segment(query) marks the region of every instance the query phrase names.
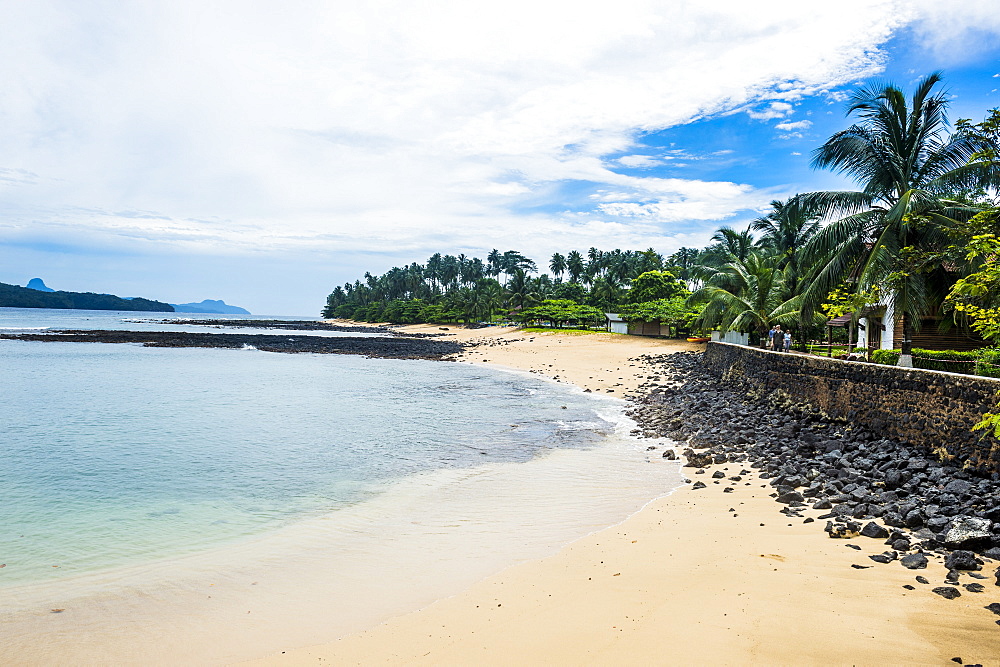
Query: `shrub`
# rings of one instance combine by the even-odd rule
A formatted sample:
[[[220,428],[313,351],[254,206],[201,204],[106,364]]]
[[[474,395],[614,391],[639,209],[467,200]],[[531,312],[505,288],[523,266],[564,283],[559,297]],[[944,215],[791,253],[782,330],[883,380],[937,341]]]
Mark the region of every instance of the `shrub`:
[[[968,374],[973,374],[977,365],[976,361],[980,356],[980,351],[932,350],[912,348],[914,367],[931,370],[937,370],[955,373]]]
[[[955,373],[984,375],[988,373],[980,372],[981,368],[987,368],[990,364],[984,364],[980,359],[984,353],[980,350],[968,351],[944,350],[930,350],[919,348],[912,348],[913,367],[928,370],[936,370]],[[880,349],[872,352],[871,358],[873,362],[886,365],[897,365],[901,351],[897,349],[890,350]],[[996,366],[991,370],[995,373],[994,377],[1000,377],[1000,350],[997,350],[995,360]]]
[[[1000,377],[1000,349],[989,349],[981,351],[981,355],[976,366],[976,374],[981,376],[992,377]]]
[[[875,363],[887,365],[897,365],[899,360],[900,352],[899,350],[880,349],[872,350],[871,360]]]

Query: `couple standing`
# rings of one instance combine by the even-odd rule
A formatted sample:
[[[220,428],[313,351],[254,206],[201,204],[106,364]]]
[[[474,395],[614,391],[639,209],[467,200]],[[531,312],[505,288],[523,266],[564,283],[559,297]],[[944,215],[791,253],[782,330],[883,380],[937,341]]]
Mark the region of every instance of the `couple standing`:
[[[792,340],[791,331],[782,331],[781,325],[774,325],[768,333],[768,349],[778,352],[786,352],[790,351]]]

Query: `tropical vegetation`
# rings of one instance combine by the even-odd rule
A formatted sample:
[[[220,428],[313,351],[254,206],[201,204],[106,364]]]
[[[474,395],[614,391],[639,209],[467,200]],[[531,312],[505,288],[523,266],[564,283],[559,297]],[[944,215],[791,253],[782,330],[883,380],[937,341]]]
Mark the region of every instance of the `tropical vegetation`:
[[[1000,214],[996,197],[1000,158],[1000,112],[992,109],[980,123],[963,118],[952,129],[947,118],[948,97],[936,72],[918,82],[909,97],[897,86],[885,84],[861,88],[849,98],[846,112],[852,123],[813,151],[812,166],[848,176],[858,186],[854,190],[809,192],[774,201],[744,228],[721,227],[703,248],[682,247],[668,257],[655,250],[571,250],[553,253],[547,261],[536,261],[515,250],[492,250],[484,258],[435,254],[422,263],[414,263],[333,288],[323,311],[323,316],[389,322],[471,322],[505,320],[554,326],[600,324],[604,313],[615,312],[628,321],[660,321],[678,332],[722,329],[762,336],[776,323],[795,330],[797,342],[822,335],[827,318],[850,314],[856,318],[872,305],[889,305],[903,322],[902,355],[912,354],[912,332],[932,319],[942,326],[970,325],[986,339],[1000,344]]]

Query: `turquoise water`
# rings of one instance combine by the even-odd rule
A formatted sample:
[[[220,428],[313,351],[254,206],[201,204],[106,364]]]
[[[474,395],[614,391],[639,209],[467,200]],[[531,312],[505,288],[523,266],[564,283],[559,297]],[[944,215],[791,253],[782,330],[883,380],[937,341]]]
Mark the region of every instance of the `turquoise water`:
[[[275,354],[251,350],[148,348],[137,345],[0,341],[0,462],[0,626],[0,664],[87,664],[106,661],[135,664],[220,664],[335,638],[429,603],[519,560],[547,555],[565,543],[618,521],[679,483],[676,465],[644,451],[649,442],[632,440],[618,402],[532,376],[459,363],[371,359],[347,355]],[[0,309],[0,328],[125,328],[135,314]]]
[[[10,342],[0,342],[5,387],[3,404],[5,484],[0,485],[0,563],[0,584],[61,576],[169,552],[187,552],[359,502],[384,488],[386,482],[425,470],[476,465],[493,461],[526,461],[542,448],[588,446],[609,429],[584,396],[517,376],[484,372],[471,366],[440,362],[377,360],[345,355],[281,355],[250,351],[148,348],[132,345]]]

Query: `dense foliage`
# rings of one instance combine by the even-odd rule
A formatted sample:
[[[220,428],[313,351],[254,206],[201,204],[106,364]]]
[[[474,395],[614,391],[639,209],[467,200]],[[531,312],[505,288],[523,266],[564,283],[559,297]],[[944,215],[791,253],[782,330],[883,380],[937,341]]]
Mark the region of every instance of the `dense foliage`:
[[[174,308],[169,304],[140,298],[124,299],[113,295],[90,293],[81,293],[60,291],[44,292],[19,286],[0,283],[0,307],[70,309],[163,312],[173,312]]]
[[[336,287],[329,296],[322,315],[365,321],[386,321],[395,323],[491,321],[498,318],[526,322],[533,320],[520,312],[540,313],[536,308],[548,301],[567,301],[590,310],[574,312],[574,316],[561,320],[540,315],[537,320],[569,322],[603,322],[603,313],[636,298],[671,296],[687,291],[684,283],[662,269],[669,268],[662,256],[651,249],[644,251],[602,250],[591,248],[585,253],[573,250],[565,255],[555,252],[549,262],[550,274],[532,275],[538,272],[537,263],[516,250],[491,251],[485,261],[475,257],[434,254],[424,264],[413,263],[405,267],[394,267],[380,277],[366,273],[364,279]]]

